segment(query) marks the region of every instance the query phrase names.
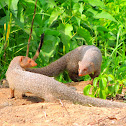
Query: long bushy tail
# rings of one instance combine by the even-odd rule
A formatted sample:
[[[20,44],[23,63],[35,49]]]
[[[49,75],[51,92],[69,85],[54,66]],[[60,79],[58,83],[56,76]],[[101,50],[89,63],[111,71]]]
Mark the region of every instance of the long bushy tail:
[[[37,50],[33,58],[34,62],[38,57],[40,52],[40,50],[43,44],[44,36],[44,32],[42,35],[41,33],[41,38],[38,49]]]
[[[63,99],[71,101],[74,103],[78,103],[85,106],[92,106],[103,107],[107,107],[111,108],[115,107],[120,108],[126,107],[126,103],[117,102],[106,100],[105,100],[98,98],[94,98],[80,94],[75,91],[69,87],[68,87],[65,85],[58,82],[57,85],[58,86],[54,86],[56,87],[52,89],[55,91],[52,91],[58,93],[54,96],[57,97],[59,99]]]

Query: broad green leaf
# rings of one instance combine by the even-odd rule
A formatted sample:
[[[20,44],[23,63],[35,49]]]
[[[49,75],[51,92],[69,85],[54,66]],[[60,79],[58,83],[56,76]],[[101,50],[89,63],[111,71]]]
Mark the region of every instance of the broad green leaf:
[[[106,88],[107,84],[107,79],[104,77],[102,77],[102,82],[104,89]]]
[[[105,8],[104,2],[103,2],[100,0],[88,0],[89,4],[91,4],[93,6],[97,6],[103,8]]]
[[[79,3],[75,3],[73,6],[73,11],[75,14],[78,10],[79,11],[80,6]]]
[[[126,87],[126,79],[123,79],[122,81]]]
[[[77,31],[78,34],[82,37],[83,37],[87,44],[88,43],[90,46],[92,44],[91,40],[92,38],[89,31],[87,29],[80,27],[79,27]]]
[[[102,83],[102,79],[100,79],[99,82],[99,86],[100,90],[104,90],[103,84]]]
[[[83,3],[80,3],[80,6],[79,11],[82,15],[83,9],[84,11],[84,7]]]
[[[0,9],[3,8],[5,12],[4,6],[5,8],[6,4],[5,1],[1,0],[0,3]]]
[[[106,99],[106,94],[105,90],[100,90],[99,93],[99,97],[103,99]]]
[[[97,29],[99,32],[102,31],[109,32],[109,30],[103,26],[99,25],[97,25]]]
[[[49,19],[49,25],[51,25],[56,19],[57,21],[58,16],[62,14],[60,13],[63,13],[63,10],[60,8],[55,8],[51,14],[50,18]]]
[[[111,74],[109,74],[108,77],[108,81],[114,81],[114,76]]]
[[[77,17],[75,17],[78,24],[79,27],[80,25],[81,19]]]
[[[98,82],[100,78],[99,77],[95,77],[97,78],[94,78],[93,82],[93,86],[96,87]]]
[[[54,0],[46,0],[47,4],[48,2],[48,7],[53,8],[57,6]]]
[[[90,7],[87,11],[87,12],[91,12],[94,16],[98,13],[97,11],[91,8]]]
[[[101,90],[105,90],[105,89],[107,85],[107,79],[103,77],[102,77],[99,82],[100,91]]]
[[[115,84],[115,93],[118,93],[119,89],[119,84]]]
[[[18,9],[17,5],[19,1],[20,0],[12,0],[10,8],[13,13],[16,18],[17,16]]]
[[[101,18],[108,19],[112,21],[117,22],[115,18],[110,14],[107,12],[103,11],[100,13],[98,13],[93,17],[99,19]]]
[[[77,40],[72,40],[69,42],[73,44],[70,44],[70,50],[73,50],[78,47],[78,45],[76,41]]]
[[[48,28],[45,30],[45,34],[57,36],[60,34],[57,30],[53,30],[53,29]]]
[[[20,22],[20,20],[18,18],[14,17],[13,18],[13,19],[17,25],[21,28],[22,28],[23,31],[24,29],[24,23]]]
[[[69,44],[71,43],[69,43],[72,36],[71,30],[72,31],[73,30],[73,26],[70,24],[65,24],[67,25],[61,24],[60,24],[58,28],[59,31],[61,35],[62,42],[64,45],[65,51],[66,53],[70,51],[69,50],[70,45]]]
[[[0,21],[0,25],[4,25],[5,22],[6,24],[6,18],[8,17],[5,16],[1,18]]]
[[[72,36],[71,31],[73,30],[73,26],[70,24],[66,24],[65,27],[65,35],[68,35],[71,39]]]
[[[81,15],[82,13],[84,8],[82,3],[75,3],[73,6],[73,11],[74,13],[79,12]]]
[[[89,84],[90,85],[86,85],[83,90],[84,95],[89,95],[90,89],[91,89],[91,85]]]
[[[115,89],[113,88],[115,88],[113,84],[112,86],[108,86],[108,90],[109,94],[115,93],[114,92]]]
[[[118,73],[123,72],[126,74],[126,66],[124,66],[118,69]]]
[[[45,43],[44,41],[42,49],[44,55],[46,55],[49,59],[51,57],[54,52],[56,47],[57,47],[58,43],[58,40],[55,36],[51,35],[46,35],[45,34],[44,39]]]
[[[76,3],[80,1],[81,0],[70,0],[75,3]]]

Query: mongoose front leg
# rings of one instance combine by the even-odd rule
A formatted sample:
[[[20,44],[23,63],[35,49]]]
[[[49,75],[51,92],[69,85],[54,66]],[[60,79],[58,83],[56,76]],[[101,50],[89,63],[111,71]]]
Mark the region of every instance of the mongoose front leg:
[[[91,78],[91,80],[90,84],[93,85],[93,82],[94,78],[99,76],[100,72],[100,70],[96,70],[98,71],[94,72],[94,74],[89,74]]]
[[[11,99],[14,98],[14,89],[11,89],[10,87],[10,97]]]
[[[72,81],[77,82],[79,81],[80,77],[79,78],[78,73],[70,72],[69,73],[69,77],[70,77]]]

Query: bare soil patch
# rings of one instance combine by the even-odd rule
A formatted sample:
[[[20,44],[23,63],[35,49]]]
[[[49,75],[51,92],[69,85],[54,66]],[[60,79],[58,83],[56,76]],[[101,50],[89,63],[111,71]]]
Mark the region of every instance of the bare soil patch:
[[[27,94],[27,97],[22,98],[18,97],[14,99],[8,99],[10,92],[9,93],[9,88],[0,88],[0,126],[28,126],[116,126],[126,126],[126,108],[115,108],[95,107],[89,107],[80,105],[76,105],[70,102],[63,100],[61,105],[61,103],[60,102],[52,103],[48,103],[37,97],[32,94]],[[84,82],[85,81],[78,83],[72,83],[72,85],[76,88],[79,93],[82,93],[84,86],[88,84],[89,83],[88,81]],[[19,91],[18,93],[17,91],[17,97],[18,95]]]

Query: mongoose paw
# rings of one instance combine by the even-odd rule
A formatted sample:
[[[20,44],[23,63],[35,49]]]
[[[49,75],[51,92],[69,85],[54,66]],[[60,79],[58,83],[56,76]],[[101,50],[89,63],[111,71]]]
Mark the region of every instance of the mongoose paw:
[[[24,94],[22,94],[22,97],[28,97]]]
[[[9,96],[8,100],[9,99],[12,99],[16,97],[12,96]]]
[[[93,85],[93,78],[89,83],[89,84]]]

